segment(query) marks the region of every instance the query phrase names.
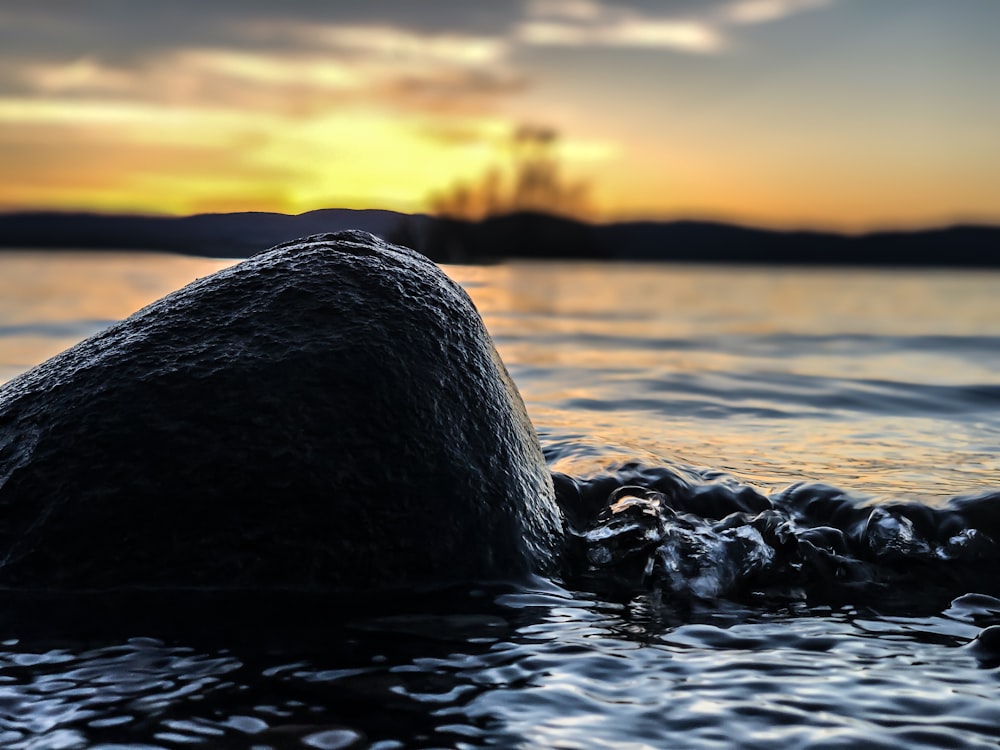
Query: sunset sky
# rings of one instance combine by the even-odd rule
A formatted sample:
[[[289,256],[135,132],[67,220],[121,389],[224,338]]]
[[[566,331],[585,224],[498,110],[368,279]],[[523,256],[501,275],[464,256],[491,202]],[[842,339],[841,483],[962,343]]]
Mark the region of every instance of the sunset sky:
[[[43,0],[0,3],[0,210],[71,209],[179,214],[250,209],[297,213],[326,206],[426,211],[430,194],[510,160],[511,136],[521,126],[552,128],[567,179],[586,183],[593,219],[707,217],[765,226],[858,229],[934,226],[959,221],[1000,222],[1000,0],[496,0],[368,0],[361,2],[226,0]]]

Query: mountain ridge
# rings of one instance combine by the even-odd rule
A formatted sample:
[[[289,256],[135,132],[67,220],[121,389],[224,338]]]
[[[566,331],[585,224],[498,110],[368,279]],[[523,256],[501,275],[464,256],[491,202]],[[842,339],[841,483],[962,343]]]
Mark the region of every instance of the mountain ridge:
[[[273,212],[210,213],[178,217],[77,212],[31,211],[0,214],[0,250],[41,248],[163,251],[211,257],[243,258],[282,242],[308,235],[351,229],[365,230],[390,241],[408,245],[439,262],[490,262],[509,258],[633,260],[653,261],[995,267],[1000,266],[1000,227],[970,223],[915,230],[884,230],[852,234],[803,229],[775,230],[732,223],[689,219],[662,221],[653,220],[592,224],[544,214],[528,213],[506,215],[473,222],[377,209],[333,209],[318,209],[296,215]]]

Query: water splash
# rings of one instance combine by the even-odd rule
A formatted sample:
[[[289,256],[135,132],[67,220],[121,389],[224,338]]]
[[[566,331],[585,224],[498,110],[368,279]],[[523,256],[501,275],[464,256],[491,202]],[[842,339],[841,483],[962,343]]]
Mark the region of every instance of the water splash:
[[[860,602],[890,606],[937,606],[965,593],[998,594],[1000,584],[991,573],[1000,557],[1000,493],[957,498],[940,509],[916,502],[874,502],[822,484],[796,484],[768,498],[723,473],[628,464],[584,480],[557,475],[556,484],[578,543],[574,563],[575,574],[585,585],[624,595],[650,589],[672,601],[728,599],[761,601]]]

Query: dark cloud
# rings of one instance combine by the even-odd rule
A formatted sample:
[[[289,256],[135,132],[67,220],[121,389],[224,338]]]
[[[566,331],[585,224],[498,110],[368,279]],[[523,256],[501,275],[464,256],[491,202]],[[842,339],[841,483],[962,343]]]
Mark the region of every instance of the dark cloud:
[[[175,0],[159,3],[141,3],[117,0],[99,0],[83,3],[66,0],[54,0],[49,2],[9,4],[0,11],[0,48],[8,58],[67,61],[87,55],[115,65],[130,65],[168,50],[218,47],[250,51],[276,51],[299,47],[299,42],[281,34],[262,34],[257,31],[268,24],[301,24],[388,25],[425,33],[503,34],[519,16],[518,3],[472,3],[449,0],[416,3],[403,0],[369,0],[359,3],[288,1],[282,3],[232,0]]]
[[[211,0],[174,0],[152,3],[129,0],[48,0],[44,2],[7,3],[0,7],[0,78],[10,81],[12,66],[34,63],[66,64],[85,57],[113,67],[131,68],[178,50],[223,49],[246,52],[299,52],[323,46],[289,30],[305,28],[379,26],[433,36],[463,35],[516,41],[523,23],[537,18],[539,8],[562,6],[595,9],[594,27],[580,37],[585,45],[595,34],[599,41],[602,27],[627,18],[638,24],[690,21],[712,25],[726,18],[726,11],[736,4],[778,7],[809,4],[809,0],[576,0],[509,0],[502,2],[469,2],[465,0],[366,0],[362,2],[322,2],[318,0]]]
[[[355,3],[290,1],[279,3],[250,0],[218,0],[209,3],[181,0],[164,3],[141,3],[104,0],[83,3],[56,0],[42,4],[19,4],[0,9],[0,95],[33,98],[56,96],[61,100],[135,101],[165,103],[198,101],[218,106],[258,109],[305,115],[367,99],[382,99],[403,107],[478,109],[494,98],[524,89],[528,79],[505,63],[507,44],[504,38],[521,8],[517,3],[470,3],[447,0],[425,3],[384,0]],[[336,67],[343,68],[345,80],[337,80]]]
[[[106,101],[174,102],[195,100],[225,106],[307,113],[368,98],[389,98],[396,104],[415,107],[477,109],[502,96],[525,90],[532,78],[517,67],[526,60],[514,51],[526,46],[666,49],[686,53],[715,53],[727,45],[726,18],[737,7],[754,6],[765,13],[822,4],[823,0],[593,0],[527,0],[473,4],[464,0],[368,0],[360,3],[252,0],[174,0],[158,3],[138,3],[133,0],[53,0],[0,6],[0,95],[34,98],[56,96],[65,101],[99,98]],[[347,67],[356,84],[346,85],[313,74],[317,69]],[[249,59],[258,57],[257,74],[251,74]]]
[[[251,51],[296,49],[301,42],[278,33],[272,35],[257,33],[262,26],[298,23],[310,25],[387,25],[427,34],[466,34],[504,37],[530,12],[532,1],[472,2],[465,0],[437,0],[417,2],[410,0],[366,0],[362,2],[322,2],[314,0],[211,0],[173,0],[169,2],[141,3],[130,0],[49,0],[43,3],[7,3],[0,11],[0,49],[8,56],[31,59],[70,60],[89,55],[113,64],[128,65],[173,49],[219,47]],[[706,16],[728,4],[730,0],[677,0],[667,3],[650,0],[607,0],[598,4],[614,11],[625,11],[652,18]]]

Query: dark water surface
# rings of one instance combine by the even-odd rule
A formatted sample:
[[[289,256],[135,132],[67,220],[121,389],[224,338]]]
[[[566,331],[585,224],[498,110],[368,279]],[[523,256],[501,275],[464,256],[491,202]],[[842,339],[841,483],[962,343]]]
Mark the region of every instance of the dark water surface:
[[[273,747],[955,748],[1000,746],[1000,563],[997,555],[1000,478],[1000,273],[578,264],[515,264],[445,269],[473,295],[527,404],[553,469],[591,500],[624,483],[656,488],[658,496],[629,491],[582,538],[590,568],[576,581],[441,592],[414,592],[360,602],[200,593],[187,602],[151,594],[89,603],[39,602],[30,628],[7,606],[0,623],[0,748]],[[4,254],[0,256],[0,382],[161,295],[227,262],[144,254]],[[624,586],[591,587],[588,575],[626,581]],[[749,504],[746,514],[727,517],[730,502]]]

